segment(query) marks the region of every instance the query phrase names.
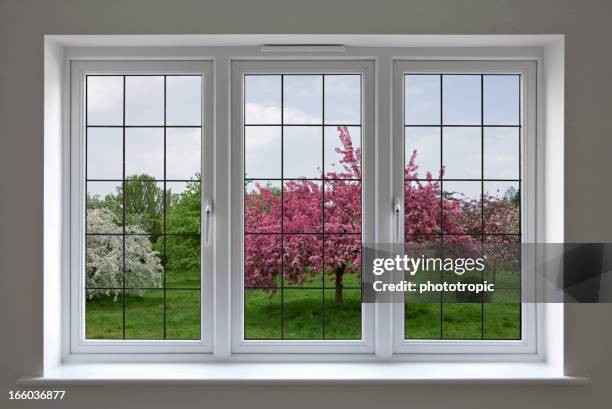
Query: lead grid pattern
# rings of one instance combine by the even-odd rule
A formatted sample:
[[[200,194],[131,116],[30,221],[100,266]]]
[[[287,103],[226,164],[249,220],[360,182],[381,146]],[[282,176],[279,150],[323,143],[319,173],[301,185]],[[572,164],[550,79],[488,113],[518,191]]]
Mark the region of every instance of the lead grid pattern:
[[[445,197],[444,182],[480,182],[480,209],[481,223],[480,230],[481,252],[484,251],[484,244],[487,236],[505,236],[518,238],[519,242],[522,236],[522,218],[521,205],[519,211],[518,233],[487,233],[485,228],[484,187],[485,182],[514,182],[518,183],[520,194],[522,183],[522,159],[521,148],[522,126],[522,94],[521,90],[522,76],[517,74],[425,74],[412,73],[404,75],[404,89],[405,91],[407,77],[414,76],[434,76],[439,78],[439,124],[407,124],[404,111],[404,129],[413,128],[440,128],[440,170],[444,169],[444,128],[471,128],[480,129],[480,178],[447,178],[443,177],[431,178],[417,178],[409,181],[405,179],[404,186],[414,181],[419,182],[438,182],[440,186],[440,231],[436,234],[419,234],[405,235],[405,243],[410,238],[429,238],[436,237],[439,244],[440,257],[444,257],[444,236],[466,236],[466,234],[454,233],[445,233],[444,228],[444,203]],[[454,76],[476,76],[480,78],[480,124],[444,124],[444,78]],[[484,131],[488,128],[513,128],[519,130],[517,143],[518,157],[518,179],[496,178],[485,178],[485,166]],[[485,97],[484,92],[484,77],[513,76],[518,77],[518,123],[514,125],[502,124],[484,124]],[[479,340],[485,340],[485,304],[483,292],[480,304],[480,336]],[[453,339],[444,337],[444,293],[440,292],[440,332],[439,339]],[[521,281],[521,276],[519,272],[519,287],[496,287],[497,290],[520,290],[522,286]],[[404,330],[405,338],[410,339],[407,322]],[[518,320],[522,323],[522,307],[520,307]],[[440,272],[440,281],[444,282],[444,273]],[[483,269],[480,279],[485,280]],[[406,145],[407,137],[403,136]],[[522,338],[519,331],[518,339]]]
[[[120,236],[122,240],[122,287],[91,287],[85,286],[85,293],[92,291],[121,290],[122,310],[122,339],[126,339],[126,293],[130,291],[163,291],[163,319],[162,338],[167,340],[167,290],[176,291],[198,291],[199,297],[199,306],[202,302],[201,295],[201,288],[185,287],[166,287],[167,267],[163,266],[162,287],[130,287],[126,285],[126,238],[131,236],[154,237],[163,240],[162,253],[163,260],[167,260],[167,237],[173,236],[180,237],[200,237],[200,233],[196,232],[191,233],[183,232],[168,233],[166,229],[168,197],[167,183],[197,183],[201,184],[201,180],[187,179],[167,179],[167,129],[200,129],[200,134],[204,125],[200,114],[200,124],[188,125],[167,125],[167,77],[179,77],[183,75],[149,75],[135,74],[133,75],[87,75],[85,81],[85,154],[86,158],[85,173],[85,182],[88,187],[90,183],[109,182],[114,182],[121,185],[122,193],[122,207],[121,234],[98,232],[87,232],[87,224],[85,224],[85,237],[96,236]],[[163,183],[163,224],[161,232],[134,233],[126,233],[126,198],[127,194],[126,183],[139,183],[129,180],[126,174],[126,129],[149,129],[147,128],[163,129],[163,180],[153,178],[146,180],[156,184]],[[126,125],[126,81],[127,77],[163,77],[163,125]],[[88,139],[89,129],[122,129],[122,179],[88,178]],[[88,124],[88,86],[90,77],[122,77],[122,125],[92,125]],[[88,208],[87,199],[85,203],[86,215]],[[204,78],[200,76],[200,81],[204,82]],[[199,328],[201,338],[201,322]]]
[[[280,340],[285,339],[285,321],[284,312],[285,308],[284,295],[285,291],[297,290],[322,291],[321,308],[322,331],[320,339],[326,339],[325,322],[325,291],[335,287],[325,287],[325,236],[357,235],[362,243],[362,226],[359,232],[335,233],[325,231],[325,183],[340,180],[347,182],[355,182],[361,184],[361,179],[349,178],[325,178],[325,127],[331,127],[335,128],[341,126],[349,128],[360,128],[360,147],[362,146],[361,137],[363,100],[362,79],[361,74],[272,74],[280,77],[280,113],[281,119],[280,123],[262,124],[248,124],[243,119],[243,136],[248,127],[279,127],[281,132],[281,178],[246,178],[246,172],[244,178],[245,190],[247,183],[260,181],[265,182],[276,181],[280,182],[281,204],[280,233],[263,233],[244,230],[245,237],[249,235],[277,235],[281,237],[281,254],[280,267],[281,271],[280,288],[281,299],[280,304]],[[284,260],[284,235],[313,235],[321,238],[322,261],[321,266],[321,288],[315,287],[285,287]],[[284,131],[285,127],[321,127],[322,152],[321,161],[322,167],[321,178],[284,178]],[[312,181],[321,183],[322,199],[321,208],[322,232],[285,232],[284,223],[284,181]],[[321,77],[322,90],[321,95],[321,123],[295,124],[296,123],[286,124],[284,111],[285,87],[284,83],[285,77],[311,75]],[[325,77],[338,75],[360,76],[359,92],[360,120],[358,124],[336,123],[325,123]],[[276,290],[272,287],[245,287],[243,302],[246,307],[247,300],[247,290]],[[345,287],[341,290],[356,290],[361,291],[361,287]],[[246,148],[243,157],[243,167],[246,171]],[[270,74],[246,74],[245,78],[249,76],[270,75]],[[246,317],[243,323],[243,330],[246,334]],[[246,253],[246,240],[242,250]],[[245,263],[243,269],[247,268]]]

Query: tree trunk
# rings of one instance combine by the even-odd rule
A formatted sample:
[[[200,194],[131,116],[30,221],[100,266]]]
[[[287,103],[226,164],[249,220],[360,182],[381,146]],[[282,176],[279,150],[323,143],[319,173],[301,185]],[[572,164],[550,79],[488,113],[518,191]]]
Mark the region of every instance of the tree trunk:
[[[344,267],[337,267],[335,271],[335,302],[336,304],[340,304],[342,303],[342,299],[343,281]]]

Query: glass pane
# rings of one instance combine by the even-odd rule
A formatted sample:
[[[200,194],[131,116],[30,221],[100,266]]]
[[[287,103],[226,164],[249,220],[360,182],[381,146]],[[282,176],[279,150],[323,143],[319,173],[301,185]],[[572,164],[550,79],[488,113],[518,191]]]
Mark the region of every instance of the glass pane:
[[[405,97],[405,125],[441,125],[440,100],[440,75],[404,75]]]
[[[516,234],[520,233],[520,205],[521,201],[520,194],[520,187],[518,182],[484,182],[484,217],[485,233],[490,234]]]
[[[483,99],[484,121],[484,125],[519,125],[520,93],[520,75],[484,75],[483,80]]]
[[[325,232],[340,233],[357,233],[361,232],[362,217],[361,210],[361,181],[339,180],[325,181],[325,221]]]
[[[107,290],[87,290],[86,295],[85,318],[85,335],[86,339],[123,339],[123,305],[121,292],[114,292]]]
[[[343,290],[325,289],[325,295],[324,318],[324,339],[353,340],[358,340],[362,338],[361,317],[362,304],[361,303],[361,290],[357,289],[347,289]]]
[[[275,289],[280,282],[281,278],[281,262],[282,246],[281,235],[273,234],[245,234],[245,252],[244,261],[245,265],[244,269],[245,273],[244,276],[245,288],[270,288]]]
[[[89,289],[96,288],[107,289],[107,295],[117,296],[119,290],[110,290],[113,289],[121,289],[123,286],[123,245],[124,243],[122,235],[106,235],[90,235],[86,236],[86,252],[85,256],[86,280],[85,286]]]
[[[202,76],[166,76],[166,125],[193,125],[200,126],[202,121],[201,119],[202,105]]]
[[[162,262],[163,248],[163,240],[161,236],[147,235],[127,235],[125,238],[125,278],[126,288],[163,288],[163,267]]]
[[[484,235],[484,253],[486,260],[484,274],[485,280],[494,283],[497,289],[520,289],[521,281],[521,235],[497,235]]]
[[[283,231],[287,233],[318,233],[322,232],[322,222],[323,206],[321,190],[322,189],[321,182],[306,180],[301,180],[297,181],[288,181],[284,182],[283,201]]]
[[[443,339],[463,339],[478,340],[482,339],[482,305],[479,303],[464,303],[450,302],[442,304],[442,312],[443,322],[442,329]]]
[[[433,293],[420,294],[414,293],[406,297],[406,302],[404,308],[405,330],[405,339],[440,339],[442,330],[441,323],[441,312],[442,310],[441,297]],[[418,273],[414,277],[419,277]]]
[[[281,75],[246,75],[244,78],[245,96],[244,94],[245,104],[245,124],[281,124]]]
[[[283,267],[284,287],[291,287],[322,288],[323,284],[322,270],[323,258],[323,236],[312,234],[285,234],[283,237]]]
[[[125,300],[125,335],[126,339],[139,339],[154,340],[163,339],[164,315],[164,290],[127,290]]]
[[[195,289],[200,288],[201,266],[201,241],[199,235],[182,235],[169,235],[165,236],[165,256],[164,260],[165,272],[165,282],[166,288],[188,288]],[[163,244],[161,238],[158,243]],[[163,250],[159,253],[163,254]]]
[[[200,294],[200,290],[168,290],[166,293],[166,339],[191,340],[195,340],[200,339],[200,323],[201,319]]]
[[[499,339],[504,340],[517,340],[521,339],[521,311],[520,290],[496,290],[492,295],[490,300],[484,304],[483,308],[484,334],[484,339],[491,340]]]
[[[87,179],[122,179],[123,171],[123,132],[121,128],[87,128]]]
[[[519,142],[520,128],[505,128],[484,128],[484,177],[488,179],[519,179],[520,175],[519,158],[520,153]]]
[[[441,152],[441,131],[439,127],[405,127],[405,164],[412,170],[414,164],[419,168],[414,168],[414,173],[413,177],[422,179],[431,178],[437,179],[440,178]]]
[[[161,233],[163,228],[164,198],[164,186],[163,182],[156,182],[149,178],[145,177],[134,177],[125,181],[125,207],[126,229],[126,233],[144,234]]]
[[[481,128],[453,127],[443,128],[443,151],[444,179],[480,179],[482,174],[481,169]]]
[[[405,183],[404,200],[404,231],[406,235],[417,234],[433,234],[440,233],[441,229],[441,188],[439,182],[425,181],[408,181]]]
[[[172,180],[181,180],[200,179],[201,147],[201,128],[167,128],[166,133],[166,178]]]
[[[245,129],[245,177],[252,179],[281,178],[281,158],[282,148],[281,127],[257,127],[247,126]]]
[[[87,76],[87,125],[111,125],[118,126],[123,125],[123,76]]]
[[[347,125],[352,124],[356,125],[361,123],[361,75],[324,75],[325,97],[325,124],[340,124]]]
[[[443,75],[443,125],[481,125],[481,75]]]
[[[283,124],[322,124],[322,103],[323,99],[322,90],[322,75],[285,75],[283,78]]]
[[[164,125],[164,76],[125,76],[125,117],[126,125],[142,125],[147,126]]]
[[[87,209],[86,222],[86,233],[122,234],[123,217],[122,182],[86,182],[87,190],[86,205]]]
[[[250,233],[279,233],[281,230],[281,181],[247,180],[245,183],[245,193],[244,212],[245,232]]]
[[[281,291],[263,290],[254,290],[246,289],[245,294],[244,321],[244,336],[245,340],[258,340],[275,339],[277,340],[282,338],[282,314]]]
[[[361,289],[361,238],[359,234],[326,234],[324,240],[324,287],[337,290],[344,289]]]
[[[322,176],[322,142],[323,136],[321,127],[284,127],[283,151],[283,173],[283,178],[316,178],[320,179]]]
[[[473,235],[482,233],[481,186],[481,181],[457,182],[443,182],[443,207],[442,212],[443,216],[442,225],[443,232],[446,234]]]
[[[166,233],[183,233],[196,234],[201,231],[201,182],[197,181],[189,182],[166,182]]]
[[[345,127],[327,126],[324,131],[325,159],[324,167],[325,178],[334,179],[340,178],[357,179],[361,178],[361,127]]]
[[[164,180],[164,131],[160,128],[129,128],[125,130],[125,173],[126,177],[133,177],[137,175],[151,177],[158,180]]]
[[[302,340],[323,339],[323,295],[321,290],[315,289],[299,290],[301,289],[285,289],[283,295],[283,321],[284,339],[295,340]]]

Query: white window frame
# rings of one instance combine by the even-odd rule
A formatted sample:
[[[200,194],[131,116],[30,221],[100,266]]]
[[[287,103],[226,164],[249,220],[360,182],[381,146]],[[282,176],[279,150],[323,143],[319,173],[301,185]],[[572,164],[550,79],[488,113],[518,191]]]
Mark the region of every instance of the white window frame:
[[[236,225],[235,215],[242,205],[242,176],[232,165],[237,154],[235,125],[240,122],[231,114],[242,110],[239,88],[235,86],[235,67],[276,63],[278,72],[288,72],[284,68],[302,72],[310,66],[314,72],[321,73],[321,63],[333,71],[333,65],[356,68],[367,65],[368,80],[364,85],[364,109],[371,104],[363,120],[362,141],[373,145],[364,149],[363,168],[370,167],[372,171],[363,175],[364,190],[373,192],[372,204],[363,204],[377,221],[372,234],[366,237],[364,228],[363,241],[389,242],[393,240],[394,197],[403,198],[403,186],[399,191],[397,174],[387,179],[385,169],[402,162],[395,156],[403,154],[403,134],[398,146],[398,118],[403,118],[403,87],[395,88],[396,67],[401,65],[470,64],[488,64],[526,69],[529,98],[533,98],[529,114],[532,119],[523,126],[534,137],[530,141],[530,166],[534,190],[536,178],[542,181],[542,173],[535,175],[535,169],[543,166],[541,142],[536,153],[536,76],[543,74],[537,70],[537,62],[542,56],[528,49],[486,49],[482,51],[459,47],[448,49],[423,48],[416,51],[382,46],[358,48],[353,51],[320,52],[308,57],[295,50],[280,55],[264,55],[259,47],[212,46],[192,49],[126,47],[108,49],[68,47],[65,56],[66,97],[65,110],[71,112],[66,133],[71,166],[63,185],[70,187],[69,200],[71,209],[81,209],[83,154],[79,140],[82,136],[82,75],[89,70],[94,73],[103,71],[121,74],[151,72],[160,73],[193,73],[193,65],[210,80],[204,82],[203,127],[204,137],[202,161],[213,168],[213,186],[203,187],[203,207],[209,200],[219,208],[211,220],[211,245],[202,251],[202,257],[210,262],[210,267],[202,265],[203,311],[202,339],[198,341],[139,341],[83,340],[83,306],[73,300],[80,300],[83,246],[80,229],[84,214],[66,211],[70,218],[67,265],[66,313],[62,315],[63,351],[74,359],[120,359],[131,356],[184,358],[189,360],[262,359],[287,361],[304,360],[430,360],[441,362],[458,359],[468,361],[533,360],[542,359],[544,322],[541,305],[529,307],[533,318],[521,332],[526,336],[522,341],[403,341],[403,316],[399,330],[398,304],[367,305],[362,319],[371,320],[363,327],[365,336],[360,342],[331,341],[252,341],[244,342],[235,317],[242,312],[232,294],[243,289],[236,277],[242,274],[242,263],[237,264],[235,249],[242,249],[242,231]],[[542,208],[541,191],[530,197]],[[226,159],[218,155],[228,144],[230,148]],[[542,235],[543,218],[538,218],[538,238]],[[231,180],[231,187],[227,196],[222,192]],[[526,182],[529,174],[523,173]]]
[[[536,80],[537,66],[535,61],[444,61],[440,60],[422,61],[395,60],[393,68],[393,127],[392,172],[394,197],[401,208],[399,213],[403,215],[404,203],[404,147],[405,143],[404,124],[404,74],[521,74],[521,130],[520,134],[521,158],[521,243],[536,243],[537,231],[536,208],[538,192],[536,188],[537,141],[536,122]],[[438,354],[442,353],[473,354],[511,354],[515,353],[532,354],[537,351],[537,339],[541,329],[538,325],[537,303],[529,302],[522,302],[521,327],[521,340],[427,340],[405,339],[404,316],[404,304],[394,303],[394,351],[398,353],[415,354]],[[521,300],[535,300],[535,261],[523,252],[521,263]],[[403,217],[396,220],[396,231],[403,242],[404,232]]]
[[[214,176],[213,153],[214,112],[213,107],[213,65],[211,61],[74,61],[71,65],[71,136],[70,140],[71,158],[71,210],[70,214],[71,234],[71,265],[70,283],[71,289],[70,318],[70,352],[75,353],[202,353],[212,351],[213,327],[213,280],[214,242],[201,239],[201,336],[199,340],[94,340],[85,338],[85,228],[85,134],[85,76],[100,74],[132,75],[147,74],[162,75],[166,74],[199,75],[203,76],[202,87],[202,136],[201,151],[202,191],[201,204],[202,235],[213,228],[211,217],[205,218],[205,206],[213,202],[213,180]]]
[[[375,195],[374,189],[375,165],[374,143],[375,131],[374,106],[374,63],[368,60],[356,61],[323,60],[315,61],[232,61],[232,152],[231,207],[232,231],[231,238],[232,304],[232,352],[240,353],[374,353],[374,306],[370,304],[362,304],[362,340],[244,340],[244,235],[243,231],[244,175],[243,163],[244,147],[243,107],[244,83],[243,79],[246,74],[362,74],[362,122],[361,126],[362,158],[362,243],[373,242],[375,223],[374,217]]]

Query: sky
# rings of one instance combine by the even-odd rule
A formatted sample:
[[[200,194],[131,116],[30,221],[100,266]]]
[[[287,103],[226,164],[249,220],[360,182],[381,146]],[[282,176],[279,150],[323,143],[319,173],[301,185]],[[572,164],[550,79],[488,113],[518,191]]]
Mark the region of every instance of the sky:
[[[481,81],[480,75],[444,75],[441,80],[440,75],[406,75],[405,81],[405,155],[416,149],[420,178],[429,170],[436,178],[440,171],[440,154],[446,167],[444,177],[454,179],[481,178],[484,170],[484,178],[519,179],[519,129],[510,127],[488,127],[484,129],[484,169],[481,169],[481,127],[456,127],[452,125],[480,125],[482,116],[485,125],[519,125],[519,77],[507,75],[485,75]],[[262,179],[281,178],[317,178],[322,172],[341,171],[340,156],[334,151],[340,144],[336,127],[340,124],[352,125],[349,129],[354,145],[359,146],[361,137],[361,79],[359,75],[247,75],[245,80],[245,171],[248,178]],[[145,127],[164,124],[164,80],[162,76],[127,76],[125,80],[125,124],[142,128],[125,128],[126,175],[146,173],[162,180],[164,176],[164,152],[163,129]],[[169,126],[184,126],[180,128],[166,128],[166,178],[171,179],[190,179],[200,170],[201,78],[196,76],[168,76],[166,80],[165,122]],[[88,128],[87,137],[88,152],[87,169],[89,179],[122,179],[123,128]],[[89,125],[123,125],[123,77],[105,76],[89,76],[88,80],[87,117]],[[480,194],[480,182],[448,182],[444,183],[445,190],[457,192],[473,197]],[[485,190],[492,194],[503,194],[515,182],[485,182]],[[96,182],[88,184],[90,192],[104,194],[114,190],[116,183]],[[445,125],[442,132],[443,150],[440,149],[441,123]],[[281,144],[281,128],[283,124],[283,146]],[[281,151],[284,147],[284,157],[281,163]],[[481,114],[481,94],[484,100]]]

